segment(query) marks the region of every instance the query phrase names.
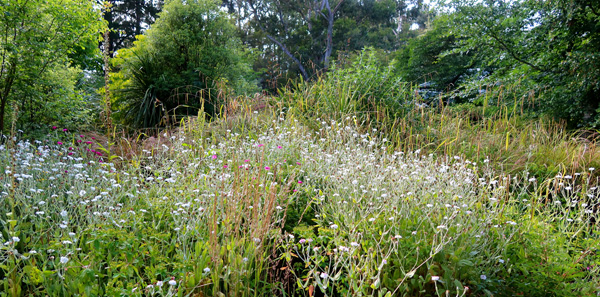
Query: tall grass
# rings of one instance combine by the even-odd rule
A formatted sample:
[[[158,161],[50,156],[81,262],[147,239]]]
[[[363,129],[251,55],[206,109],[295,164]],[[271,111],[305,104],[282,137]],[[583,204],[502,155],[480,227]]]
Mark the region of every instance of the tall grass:
[[[3,182],[0,219],[2,235],[0,278],[5,296],[35,295],[218,296],[317,296],[402,296],[495,295],[560,296],[596,294],[598,281],[596,212],[592,211],[599,193],[588,170],[576,176],[561,175],[544,182],[525,174],[514,176],[494,171],[492,162],[474,162],[458,156],[428,155],[407,151],[390,152],[394,144],[378,132],[368,131],[353,119],[314,121],[315,130],[302,124],[302,119],[293,113],[269,108],[261,110],[241,104],[223,120],[209,123],[202,117],[182,122],[179,129],[162,135],[150,148],[128,149],[111,146],[115,151],[134,151],[139,153],[117,156],[97,148],[96,139],[56,129],[45,140],[12,142],[0,150],[4,171],[0,173]]]
[[[541,178],[548,178],[559,173],[571,174],[600,166],[600,152],[597,144],[600,134],[594,130],[576,131],[568,130],[565,122],[529,113],[527,107],[537,103],[534,97],[515,98],[511,101],[492,91],[485,97],[481,107],[471,103],[449,106],[442,101],[430,102],[431,108],[423,102],[417,87],[401,82],[391,74],[390,68],[378,65],[373,53],[367,51],[362,53],[352,67],[335,71],[311,83],[297,84],[294,89],[282,91],[276,99],[276,105],[298,116],[306,126],[315,128],[315,119],[330,121],[351,118],[366,131],[387,138],[393,145],[388,145],[389,151],[398,150],[406,152],[419,150],[423,154],[459,155],[473,161],[491,161],[498,171],[514,174],[526,171]]]

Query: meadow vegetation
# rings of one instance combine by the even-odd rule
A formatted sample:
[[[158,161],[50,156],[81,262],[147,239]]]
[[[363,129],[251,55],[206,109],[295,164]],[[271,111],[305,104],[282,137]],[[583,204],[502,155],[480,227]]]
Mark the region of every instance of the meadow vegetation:
[[[486,296],[581,296],[598,294],[597,176],[594,167],[595,143],[561,131],[557,124],[499,112],[491,116],[478,112],[479,120],[450,116],[467,112],[451,108],[425,110],[417,104],[404,104],[398,117],[377,121],[377,109],[367,110],[359,94],[345,100],[357,110],[336,110],[335,105],[323,106],[280,98],[230,98],[227,113],[220,120],[209,121],[203,116],[183,120],[176,129],[167,130],[143,143],[114,133],[110,138],[53,127],[43,140],[10,139],[2,147],[2,219],[2,296],[38,295],[217,296]],[[340,81],[324,80],[311,85],[297,97],[312,101],[323,87],[335,91]],[[520,122],[530,129],[521,131]]]
[[[482,1],[456,0],[434,7],[412,0],[358,1],[270,1],[191,0],[145,1],[14,0],[0,5],[0,155],[0,297],[11,296],[460,296],[600,296],[599,172],[600,168],[597,49],[600,39],[600,8],[596,2],[557,0]]]

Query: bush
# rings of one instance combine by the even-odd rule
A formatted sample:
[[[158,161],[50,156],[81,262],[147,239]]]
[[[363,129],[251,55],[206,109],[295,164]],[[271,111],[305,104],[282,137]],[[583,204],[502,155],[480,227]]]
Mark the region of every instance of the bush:
[[[393,72],[395,61],[385,66],[377,57],[377,53],[374,49],[368,48],[360,53],[349,66],[342,68],[332,67],[330,72],[313,82],[301,82],[294,85],[292,89],[282,91],[278,100],[281,105],[304,117],[340,119],[349,116],[358,116],[362,120],[373,119],[375,123],[391,121],[403,115],[415,105],[411,91],[411,85],[400,80]]]
[[[249,56],[235,35],[235,28],[225,13],[221,12],[216,1],[208,0],[185,1],[173,0],[166,3],[156,22],[143,36],[139,36],[132,48],[119,51],[113,64],[119,72],[112,74],[112,87],[115,97],[116,116],[124,123],[140,128],[152,127],[165,124],[167,115],[196,115],[203,107],[207,107],[213,111],[218,110],[218,99],[230,95],[250,93],[258,89],[253,84],[251,68],[247,62]]]

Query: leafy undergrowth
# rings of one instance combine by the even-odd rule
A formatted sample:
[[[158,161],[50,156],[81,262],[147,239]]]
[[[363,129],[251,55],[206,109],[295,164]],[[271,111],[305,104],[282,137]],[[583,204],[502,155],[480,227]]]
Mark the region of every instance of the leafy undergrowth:
[[[597,217],[599,192],[589,171],[542,180],[530,175],[506,176],[492,170],[492,164],[451,157],[395,151],[378,131],[367,133],[350,118],[341,121],[315,122],[316,130],[306,129],[292,114],[250,113],[210,124],[198,119],[157,141],[155,147],[124,159],[109,154],[110,150],[98,149],[94,139],[57,129],[40,141],[8,141],[0,150],[2,191],[1,196],[0,296],[42,295],[57,296],[398,296],[595,296],[600,290]]]

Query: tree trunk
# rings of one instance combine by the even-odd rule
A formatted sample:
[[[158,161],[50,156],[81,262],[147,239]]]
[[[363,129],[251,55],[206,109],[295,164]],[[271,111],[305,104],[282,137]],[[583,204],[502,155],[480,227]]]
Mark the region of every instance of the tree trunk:
[[[4,88],[0,94],[0,133],[1,135],[4,131],[5,107],[13,84],[16,77],[16,72],[17,66],[14,60],[10,63],[10,67],[7,72],[7,76],[4,79]]]
[[[327,15],[322,14],[327,21],[328,26],[327,27],[326,50],[324,54],[323,61],[326,70],[329,66],[329,60],[332,53],[333,43],[333,32],[334,18],[335,14],[340,7],[344,0],[340,0],[334,9],[332,10],[330,6],[329,0],[324,0],[323,5],[327,10]]]
[[[266,34],[269,39],[275,43],[283,50],[285,54],[293,60],[298,66],[304,80],[308,81],[309,77],[307,72],[301,63],[301,61],[294,56],[287,48],[287,47],[280,42],[275,38],[272,36],[268,34]]]
[[[4,118],[5,113],[5,109],[7,101],[7,98],[3,97],[1,98],[0,99],[0,135],[3,135],[4,131],[4,122],[5,116]]]

